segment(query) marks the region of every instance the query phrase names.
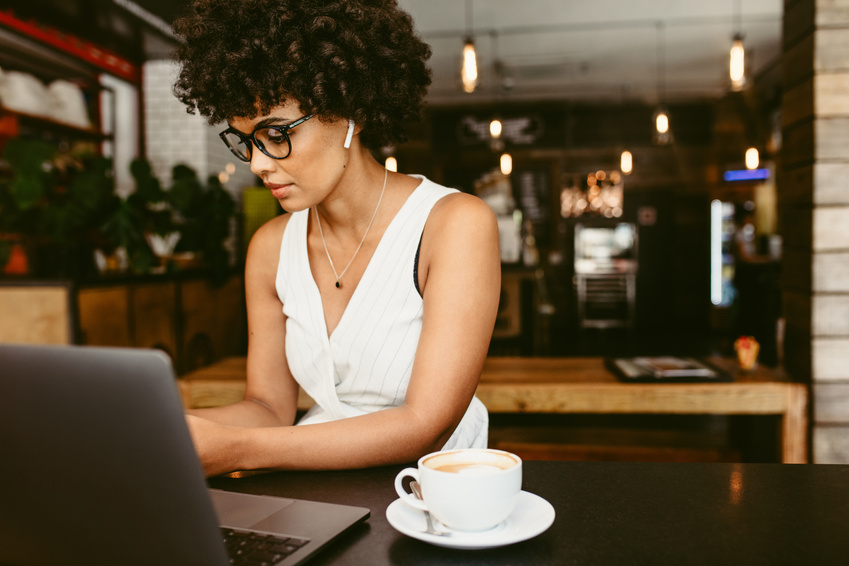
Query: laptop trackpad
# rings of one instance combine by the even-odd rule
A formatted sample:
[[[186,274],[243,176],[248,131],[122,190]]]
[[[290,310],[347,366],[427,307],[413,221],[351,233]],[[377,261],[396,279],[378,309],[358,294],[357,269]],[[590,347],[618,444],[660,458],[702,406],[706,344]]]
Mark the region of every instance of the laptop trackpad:
[[[292,504],[294,500],[280,497],[249,495],[251,494],[235,493],[211,488],[209,491],[220,525],[224,526],[242,528],[250,528],[260,521]]]

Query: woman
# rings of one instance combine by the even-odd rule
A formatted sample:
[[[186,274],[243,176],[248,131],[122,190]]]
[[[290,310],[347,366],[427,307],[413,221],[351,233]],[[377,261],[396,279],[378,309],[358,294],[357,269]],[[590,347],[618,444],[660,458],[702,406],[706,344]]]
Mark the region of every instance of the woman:
[[[235,155],[246,161],[286,212],[258,230],[249,245],[245,276],[249,340],[245,400],[225,407],[193,411],[187,416],[197,450],[208,476],[243,469],[339,469],[408,462],[437,449],[487,445],[487,410],[474,395],[494,324],[500,288],[500,265],[496,219],[487,206],[475,197],[442,187],[424,178],[387,172],[369,151],[404,140],[403,123],[418,116],[430,75],[425,63],[431,50],[415,36],[411,20],[392,0],[351,1],[205,0],[194,2],[190,14],[175,23],[175,31],[185,40],[177,55],[181,70],[174,90],[180,100],[215,124],[228,121],[222,137]],[[294,426],[299,384],[318,403]]]

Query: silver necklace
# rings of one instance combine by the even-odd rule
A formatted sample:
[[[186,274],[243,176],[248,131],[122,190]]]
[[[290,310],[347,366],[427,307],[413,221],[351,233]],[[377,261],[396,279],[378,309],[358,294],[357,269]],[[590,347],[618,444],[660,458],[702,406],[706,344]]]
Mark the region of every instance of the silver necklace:
[[[322,228],[320,218],[318,213],[317,206],[314,208],[318,226],[323,246],[336,280],[335,284],[336,288],[341,288],[341,279],[347,271],[363,244],[371,226],[374,221],[384,194],[388,177],[388,168],[385,172],[384,181],[380,196],[372,217],[367,227],[362,239],[354,253],[343,271],[337,274],[334,264],[328,250]]]

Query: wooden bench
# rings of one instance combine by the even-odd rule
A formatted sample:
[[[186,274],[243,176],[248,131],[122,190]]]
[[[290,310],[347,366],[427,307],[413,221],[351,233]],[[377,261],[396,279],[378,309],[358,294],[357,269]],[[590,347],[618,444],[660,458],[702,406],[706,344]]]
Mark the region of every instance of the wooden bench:
[[[709,358],[710,362],[731,372],[736,381],[727,383],[647,384],[628,384],[620,382],[604,365],[603,358],[565,358],[491,357],[486,360],[476,394],[491,413],[522,414],[666,414],[689,415],[776,415],[780,420],[781,460],[786,463],[804,463],[808,461],[807,432],[807,386],[790,381],[784,372],[759,366],[755,371],[743,374],[736,369],[736,361],[722,358]],[[178,381],[186,408],[217,406],[241,400],[245,389],[246,358],[229,358],[185,375]],[[302,392],[299,401],[299,409],[308,409],[314,402]]]

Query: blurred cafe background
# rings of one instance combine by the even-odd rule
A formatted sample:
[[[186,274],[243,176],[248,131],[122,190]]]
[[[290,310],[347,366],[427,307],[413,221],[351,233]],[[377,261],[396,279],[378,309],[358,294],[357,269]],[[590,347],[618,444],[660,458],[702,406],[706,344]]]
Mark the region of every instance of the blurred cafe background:
[[[408,144],[383,148],[376,157],[394,171],[423,174],[435,181],[482,197],[498,216],[503,271],[502,297],[490,352],[491,356],[564,357],[663,355],[734,357],[734,341],[745,334],[761,343],[758,362],[810,387],[810,461],[849,463],[849,131],[849,0],[720,0],[713,2],[650,0],[399,0],[432,50],[433,81],[422,122],[412,125]],[[180,375],[246,351],[242,264],[252,231],[281,210],[244,163],[236,162],[203,118],[188,114],[170,92],[175,70],[169,56],[177,43],[169,25],[187,4],[185,0],[32,0],[0,2],[0,340],[156,347],[169,352]],[[677,430],[726,428],[722,418],[615,420],[617,431],[668,425]],[[596,426],[596,421],[563,419],[554,425]]]

